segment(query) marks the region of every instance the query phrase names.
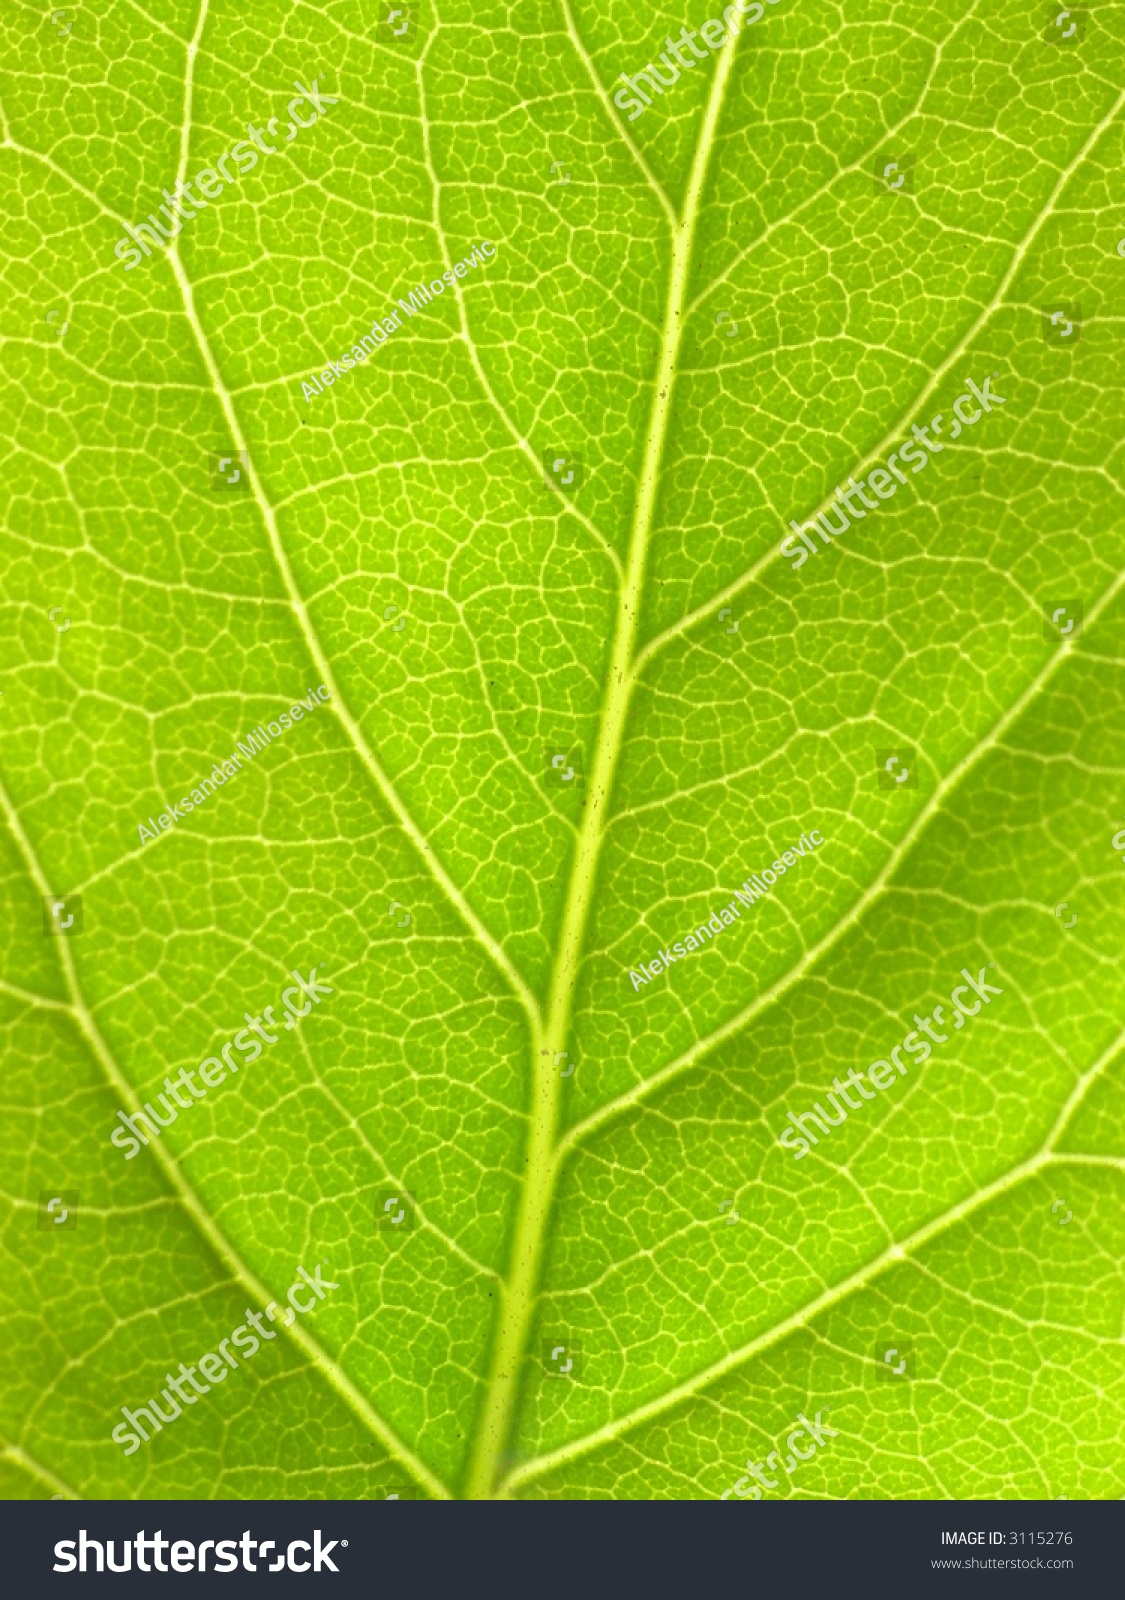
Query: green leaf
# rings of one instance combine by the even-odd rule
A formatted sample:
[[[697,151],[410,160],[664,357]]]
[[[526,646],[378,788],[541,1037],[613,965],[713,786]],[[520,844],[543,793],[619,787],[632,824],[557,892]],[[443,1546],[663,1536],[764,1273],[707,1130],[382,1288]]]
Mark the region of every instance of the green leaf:
[[[411,4],[400,32],[375,0],[269,8],[96,0],[48,21],[16,7],[2,23],[5,374],[0,735],[5,1341],[0,1491],[13,1497],[1030,1497],[1125,1495],[1125,1147],[1121,361],[1123,36],[1112,9],[1092,9],[1074,41],[1025,4],[818,7],[778,0],[630,119],[612,97],[705,11],[577,0]],[[778,546],[939,415],[945,441],[837,538]],[[114,1428],[273,1302],[274,1324],[129,1454]],[[125,227],[226,158],[218,193],[132,266]],[[131,1152],[122,1121],[211,1059],[163,1133]],[[996,402],[953,440],[954,401],[989,379]],[[802,1152],[791,1119],[819,1105],[848,1111]],[[315,390],[377,318],[384,340]],[[246,125],[275,150],[230,173]],[[467,260],[431,301],[399,302]],[[315,1297],[297,1269],[339,1285]]]

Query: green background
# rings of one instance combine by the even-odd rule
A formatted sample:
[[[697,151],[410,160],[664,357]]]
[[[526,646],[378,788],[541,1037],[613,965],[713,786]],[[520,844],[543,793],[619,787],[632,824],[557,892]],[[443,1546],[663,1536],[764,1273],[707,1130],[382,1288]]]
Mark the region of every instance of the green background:
[[[0,1038],[3,1043],[0,1492],[10,1497],[361,1497],[401,1485],[425,1495],[713,1497],[826,1405],[838,1436],[771,1494],[822,1497],[1119,1497],[1125,1494],[1123,1010],[1125,676],[1122,657],[1123,7],[1099,5],[1074,47],[1045,43],[1048,5],[786,0],[631,124],[611,108],[612,84],[709,11],[602,0],[439,0],[393,37],[384,3],[81,0],[67,33],[19,0],[0,21],[3,469],[0,473]],[[775,1144],[786,1115],[888,1050],[958,979],[992,960],[1005,994],[907,1080],[798,1163]],[[862,525],[792,573],[777,541],[907,432],[991,372],[1006,402]],[[107,1141],[115,1117],[203,1058],[315,961],[336,992],[294,1031],[128,1163]],[[109,1437],[117,1418],[322,1259],[342,1289],[128,1460]],[[176,251],[125,273],[112,247],[170,186],[282,111],[300,77],[340,103],[183,228]],[[743,878],[815,826],[827,843],[720,941],[635,993],[627,971],[730,897]],[[498,253],[310,405],[299,380],[484,237]],[[136,827],[318,682],[334,697],[177,827],[142,846]],[[417,1225],[402,1237],[374,1228],[376,1195],[403,1185],[417,1198]],[[81,893],[83,933],[44,938],[42,897]],[[915,748],[919,787],[881,791],[874,751]],[[40,1190],[80,1191],[76,1230],[37,1227]],[[212,490],[211,457],[246,449],[250,492]],[[882,1346],[914,1344],[916,1373],[901,1385],[873,1382]],[[1044,637],[1043,607],[1082,601],[1085,625],[1068,643]],[[1043,307],[1081,305],[1081,342],[1047,344]],[[902,152],[915,157],[913,193],[877,193],[872,173]],[[582,1345],[576,1382],[545,1373],[543,1343]],[[542,460],[581,458],[572,499],[545,486]],[[551,751],[581,755],[581,791],[549,785]]]

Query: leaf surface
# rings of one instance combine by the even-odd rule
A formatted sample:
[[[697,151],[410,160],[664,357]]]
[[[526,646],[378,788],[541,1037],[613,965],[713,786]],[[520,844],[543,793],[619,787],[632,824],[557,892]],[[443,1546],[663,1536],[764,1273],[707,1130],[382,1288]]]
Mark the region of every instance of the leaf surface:
[[[1101,7],[1072,47],[1012,2],[831,7],[781,0],[629,120],[612,96],[699,15],[621,0],[439,0],[410,7],[400,36],[373,0],[241,9],[228,0],[96,1],[60,28],[18,8],[3,20],[4,419],[0,740],[5,1326],[12,1375],[0,1405],[0,1488],[11,1497],[744,1497],[1110,1498],[1123,1487],[1125,1182],[1121,760],[1125,730],[1120,427],[1123,48],[1119,10]],[[939,415],[947,446],[796,570],[778,543]],[[127,1457],[113,1426],[273,1301],[276,1334]],[[129,271],[113,248],[178,182],[220,162],[251,124],[279,144]],[[109,1135],[180,1073],[220,1053],[270,1005],[277,1039],[182,1108],[162,1136],[127,1156]],[[779,1137],[849,1074],[886,1059],[940,1004],[946,1031],[800,1156]],[[318,393],[301,385],[485,241],[493,247]],[[321,1262],[338,1288],[283,1327],[287,1287]],[[991,377],[996,404],[952,442],[954,399]],[[328,990],[283,1029],[284,989],[315,967]],[[285,139],[292,95],[310,87],[336,101]],[[242,748],[242,760],[169,827],[158,818]],[[994,987],[955,1028],[951,991],[971,977]],[[805,842],[762,899],[735,893]],[[59,1228],[44,1206],[76,1190],[77,1226]],[[1064,345],[1050,312],[1080,307],[1077,342]],[[911,158],[911,181],[894,193],[878,174]],[[1052,632],[1051,612],[1082,607],[1078,628]],[[913,780],[882,788],[891,751]],[[77,895],[81,928],[52,930]]]

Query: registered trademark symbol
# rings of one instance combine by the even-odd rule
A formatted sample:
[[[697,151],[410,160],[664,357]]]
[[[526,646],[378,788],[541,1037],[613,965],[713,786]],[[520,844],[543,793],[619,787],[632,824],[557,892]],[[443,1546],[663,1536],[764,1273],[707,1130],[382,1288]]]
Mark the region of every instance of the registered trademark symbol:
[[[345,1547],[347,1546],[349,1542],[347,1539],[341,1540],[341,1545]]]

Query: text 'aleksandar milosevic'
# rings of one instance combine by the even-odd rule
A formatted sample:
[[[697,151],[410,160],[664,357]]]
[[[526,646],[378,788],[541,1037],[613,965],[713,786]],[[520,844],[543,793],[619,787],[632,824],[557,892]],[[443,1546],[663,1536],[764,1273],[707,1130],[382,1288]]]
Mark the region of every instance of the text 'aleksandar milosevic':
[[[231,756],[214,765],[210,775],[201,779],[188,796],[183,796],[178,803],[166,803],[166,809],[155,819],[148,817],[150,827],[147,831],[143,823],[138,825],[142,844],[155,839],[162,830],[166,831],[183,819],[181,812],[190,812],[203,804],[217,789],[240,771],[242,764],[238,755],[232,752]],[[287,712],[280,713],[278,719],[256,727],[245,742],[236,741],[238,751],[248,760],[263,752],[272,740],[281,737],[282,733],[330,698],[330,692],[321,684],[299,703],[292,704]]]
[[[812,1111],[786,1114],[793,1125],[782,1132],[777,1143],[792,1150],[796,1159],[803,1159],[822,1137],[827,1138],[833,1127],[841,1125],[848,1115],[845,1105],[855,1112],[877,1097],[864,1086],[865,1079],[881,1092],[898,1083],[898,1076],[905,1077],[908,1071],[900,1056],[903,1049],[916,1058],[919,1065],[931,1055],[933,1046],[920,1036],[923,1032],[936,1046],[948,1042],[950,1035],[939,1031],[946,1023],[944,1005],[934,1005],[932,1015],[913,1014],[917,1030],[908,1032],[902,1042],[889,1051],[890,1060],[877,1060],[863,1072],[852,1068],[843,1082],[837,1074],[833,1081],[834,1089],[824,1095],[837,1114],[831,1116],[818,1099]],[[953,1028],[960,1029],[1003,991],[986,980],[991,965],[978,970],[976,978],[966,969],[960,969],[964,984],[955,986],[951,993]],[[853,1100],[847,1091],[849,1086],[859,1094],[860,1100]],[[977,997],[974,1004],[964,999],[971,993]]]
[[[663,948],[647,963],[639,963],[640,973],[630,970],[629,975],[635,992],[687,954],[703,947],[740,918],[739,904],[749,906],[766,895],[787,868],[794,867],[807,850],[813,851],[825,842],[818,830],[813,830],[808,836],[802,834],[797,844],[759,873],[752,873],[735,892],[735,898],[669,948]]]
[[[150,1102],[131,1116],[120,1110],[117,1115],[124,1127],[116,1127],[111,1134],[111,1142],[125,1151],[125,1160],[132,1160],[150,1141],[140,1124],[156,1139],[162,1129],[176,1120],[179,1110],[190,1109],[196,1101],[206,1096],[207,1087],[216,1088],[225,1080],[227,1067],[233,1073],[238,1073],[239,1066],[230,1053],[237,1049],[246,1059],[240,1064],[249,1065],[263,1053],[262,1039],[268,1045],[277,1044],[279,1036],[267,1030],[278,1027],[271,1004],[257,1017],[245,1011],[244,1018],[248,1026],[223,1045],[220,1055],[208,1056],[196,1070],[184,1067],[174,1081],[167,1075],[164,1080],[165,1092],[154,1097],[163,1104],[167,1116],[161,1117]],[[296,984],[282,991],[281,1002],[285,1010],[284,1027],[291,1031],[322,997],[334,993],[333,988],[316,977],[317,965],[313,965],[305,979],[296,968],[290,972]],[[195,1082],[196,1071],[206,1087],[198,1088]],[[291,997],[304,995],[303,1004],[297,1005]],[[177,1091],[177,1085],[190,1097],[184,1100]]]
[[[330,359],[319,375],[302,382],[302,392],[306,403],[332,385],[389,339],[403,325],[396,311],[392,309],[382,319],[376,317],[367,332],[337,362]],[[481,265],[497,253],[491,240],[483,240],[479,247],[474,245],[471,254],[429,282],[429,287],[421,282],[411,290],[407,299],[398,298],[397,304],[411,318],[445,291],[447,285],[451,287],[471,269]]]

